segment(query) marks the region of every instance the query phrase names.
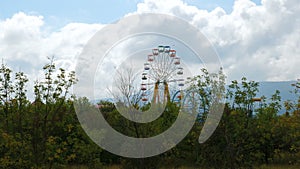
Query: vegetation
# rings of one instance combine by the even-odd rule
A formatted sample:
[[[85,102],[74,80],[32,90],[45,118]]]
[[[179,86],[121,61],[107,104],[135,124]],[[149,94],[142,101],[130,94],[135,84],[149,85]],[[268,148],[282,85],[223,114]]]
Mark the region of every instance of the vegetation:
[[[213,83],[224,84],[225,77],[222,72],[211,77],[204,68],[202,74],[190,80],[191,86],[198,91],[202,101],[199,116],[189,135],[174,148],[158,156],[142,159],[129,159],[114,155],[102,149],[92,142],[82,129],[77,119],[73,104],[74,99],[78,99],[81,103],[93,106],[86,98],[77,98],[69,93],[70,89],[77,81],[74,72],[67,72],[61,68],[56,68],[52,58],[49,63],[43,67],[45,77],[41,80],[34,83],[34,101],[29,101],[26,95],[27,84],[29,79],[22,71],[14,74],[12,70],[3,63],[0,68],[0,168],[109,168],[127,168],[131,169],[150,168],[264,168],[273,168],[273,166],[284,166],[284,168],[298,168],[300,163],[300,81],[294,84],[294,93],[299,100],[287,100],[282,108],[280,104],[281,100],[280,91],[274,91],[274,95],[270,98],[263,97],[258,107],[253,99],[258,91],[259,83],[242,78],[241,82],[232,81],[226,92],[228,103],[226,103],[223,116],[217,129],[209,140],[202,144],[198,144],[198,137],[209,109]],[[105,101],[99,102],[99,108],[106,119],[116,130],[130,136],[137,137],[149,137],[162,132],[168,128],[176,119],[179,108],[176,103],[168,103],[167,108],[161,117],[151,123],[139,124],[129,121],[120,115],[112,103]],[[283,108],[287,111],[284,115],[279,115],[278,111]],[[141,110],[145,110],[151,105],[145,105]]]

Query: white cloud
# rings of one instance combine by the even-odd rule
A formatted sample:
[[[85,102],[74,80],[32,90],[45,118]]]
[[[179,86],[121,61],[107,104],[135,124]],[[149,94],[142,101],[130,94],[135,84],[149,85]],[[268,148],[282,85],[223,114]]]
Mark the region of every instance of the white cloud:
[[[1,45],[0,48],[0,52],[3,57],[8,60],[22,60],[33,61],[31,60],[27,60],[28,57],[32,57],[38,60],[37,56],[39,53],[39,49],[34,49],[35,46],[39,46],[42,35],[40,28],[44,24],[42,16],[28,16],[23,13],[17,13],[11,18],[0,22],[0,41]],[[26,55],[23,54],[26,53]]]
[[[47,32],[44,28],[44,23],[43,16],[28,15],[22,12],[19,12],[10,18],[0,22],[0,44],[1,42],[0,51],[1,57],[8,62],[21,62],[28,63],[32,66],[21,65],[17,65],[23,69],[33,68],[34,69],[41,67],[42,64],[47,62],[47,56],[54,56],[58,62],[65,61],[73,62],[72,60],[79,54],[86,43],[96,32],[102,28],[102,25],[96,24],[70,23],[59,30],[54,32]]]
[[[6,63],[15,71],[23,71],[28,75],[31,80],[31,87],[33,84],[33,80],[40,79],[43,73],[41,70],[44,64],[48,63],[47,57],[54,57],[58,67],[63,67],[67,69],[74,69],[76,56],[78,56],[86,43],[97,31],[101,29],[103,25],[95,24],[73,23],[68,24],[59,30],[52,32],[48,32],[46,28],[43,16],[30,15],[20,12],[14,15],[10,18],[0,21],[0,58],[3,58]]]
[[[136,13],[153,12],[159,12],[174,15],[182,18],[193,24],[203,32],[216,48],[221,58],[226,72],[230,79],[239,79],[243,76],[256,80],[289,80],[299,78],[299,68],[300,62],[299,39],[300,20],[298,16],[300,15],[300,6],[297,0],[262,0],[262,5],[257,5],[249,0],[236,0],[233,9],[232,13],[226,13],[222,8],[218,7],[211,11],[201,10],[193,6],[188,5],[179,0],[167,0],[163,1],[151,0],[146,0],[142,3],[138,4],[138,8]]]
[[[211,11],[203,10],[187,4],[180,0],[144,0],[144,2],[138,4],[136,13],[156,12],[174,15],[184,19],[199,28],[214,46],[219,54],[224,67],[225,71],[230,79],[240,79],[243,75],[254,80],[293,80],[299,78],[300,52],[300,13],[300,6],[297,0],[262,0],[261,5],[257,5],[249,0],[235,0],[232,13],[227,13],[220,6]],[[14,15],[10,18],[4,20],[0,20],[0,58],[3,58],[15,71],[20,69],[29,75],[31,79],[36,79],[38,74],[42,73],[40,70],[43,64],[47,63],[46,56],[55,56],[58,66],[62,66],[70,69],[74,68],[74,60],[80,53],[86,43],[103,25],[98,24],[70,23],[58,30],[54,31],[49,31],[43,17],[38,15],[31,15],[20,12]]]

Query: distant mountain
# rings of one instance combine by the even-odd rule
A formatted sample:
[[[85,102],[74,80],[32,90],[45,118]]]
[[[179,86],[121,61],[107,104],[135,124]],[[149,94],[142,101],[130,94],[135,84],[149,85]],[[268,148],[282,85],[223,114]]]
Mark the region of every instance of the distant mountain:
[[[280,92],[282,107],[284,102],[284,101],[291,100],[297,100],[297,96],[293,93],[290,92],[294,90],[294,87],[290,85],[297,82],[295,81],[281,81],[279,82],[259,82],[259,92],[257,95],[257,97],[266,96],[268,100],[269,99],[270,99],[273,94],[274,94],[276,90],[279,90]],[[283,106],[282,109],[279,113],[281,114],[285,112],[285,110]]]
[[[290,92],[294,90],[294,87],[290,85],[297,82],[295,81],[285,81],[273,82],[261,81],[263,82],[259,82],[259,91],[256,97],[260,97],[263,96],[267,97],[267,102],[275,92],[277,90],[281,91],[280,92],[281,100],[282,107],[283,105],[284,101],[291,100],[297,100],[297,96],[294,94]],[[91,103],[96,104],[101,100],[113,102],[113,99],[111,98],[105,98],[103,99],[96,99],[91,101]],[[285,112],[285,111],[284,107],[281,108],[283,109],[278,113],[281,114]],[[175,93],[174,91],[173,93]]]
[[[295,81],[284,81],[280,82],[259,82],[259,92],[257,96],[259,97],[264,95],[265,96],[268,98],[269,98],[274,94],[276,90],[279,90],[282,101],[291,100],[295,100],[296,98],[295,94],[294,94],[290,92],[294,90],[294,87],[290,85],[297,82]]]

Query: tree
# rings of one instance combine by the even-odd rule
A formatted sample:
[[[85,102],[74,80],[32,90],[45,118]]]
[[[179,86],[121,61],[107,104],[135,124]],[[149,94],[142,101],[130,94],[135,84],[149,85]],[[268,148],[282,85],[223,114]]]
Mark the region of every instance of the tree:
[[[9,68],[3,63],[2,62],[0,69],[0,94],[1,104],[3,105],[4,119],[5,117],[6,132],[10,132],[9,125],[9,113],[11,113],[9,108],[11,103],[12,98],[13,86],[12,82],[11,77],[12,70]]]
[[[188,86],[187,93],[190,91],[196,91],[197,95],[193,96],[195,104],[195,106],[199,108],[199,120],[203,122],[206,118],[208,112],[210,108],[214,101],[215,100],[224,101],[225,95],[225,81],[226,77],[223,72],[222,68],[221,67],[218,73],[209,73],[204,67],[202,70],[201,68],[202,74],[196,76],[191,78],[187,83]]]

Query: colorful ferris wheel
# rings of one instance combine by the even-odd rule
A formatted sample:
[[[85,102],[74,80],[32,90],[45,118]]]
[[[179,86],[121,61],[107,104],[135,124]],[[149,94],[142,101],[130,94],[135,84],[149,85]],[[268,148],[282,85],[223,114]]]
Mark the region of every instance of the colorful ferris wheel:
[[[181,90],[184,85],[183,73],[184,73],[180,58],[176,55],[176,51],[169,46],[158,46],[158,48],[152,49],[152,53],[147,56],[147,60],[144,64],[144,70],[142,74],[142,82],[141,86],[142,94],[142,101],[147,102],[149,101],[152,95],[152,103],[158,103],[160,102],[165,103],[170,101],[170,95],[169,86],[174,86],[180,90]],[[154,88],[153,95],[150,94],[150,90]],[[180,99],[181,95],[176,96]]]

